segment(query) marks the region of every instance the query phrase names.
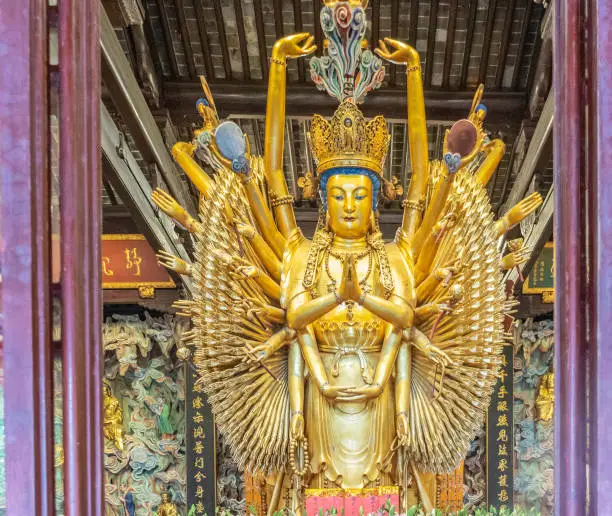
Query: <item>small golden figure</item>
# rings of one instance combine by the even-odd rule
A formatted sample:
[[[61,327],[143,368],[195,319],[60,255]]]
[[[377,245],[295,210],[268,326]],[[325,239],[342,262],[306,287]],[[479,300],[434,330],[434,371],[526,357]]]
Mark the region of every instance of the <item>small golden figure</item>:
[[[316,197],[317,187],[316,179],[312,171],[307,171],[304,175],[298,178],[297,182],[298,186],[302,189],[302,200],[314,201]]]
[[[176,505],[170,501],[170,496],[168,492],[161,493],[161,503],[158,507],[157,512],[157,516],[178,516],[178,513]]]
[[[115,443],[116,447],[120,450],[123,450],[123,413],[118,399],[113,395],[109,384],[105,379],[104,386],[104,432],[105,438]]]
[[[552,419],[554,415],[554,372],[550,371],[543,375],[540,381],[536,403],[536,410],[538,420],[548,421]]]

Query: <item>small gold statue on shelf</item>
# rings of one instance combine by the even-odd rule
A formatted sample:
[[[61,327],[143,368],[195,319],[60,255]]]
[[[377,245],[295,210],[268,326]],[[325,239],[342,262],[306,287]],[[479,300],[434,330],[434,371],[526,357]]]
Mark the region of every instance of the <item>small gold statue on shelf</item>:
[[[157,516],[178,516],[178,513],[176,505],[170,501],[170,496],[169,492],[165,492],[161,494],[161,502],[157,510]]]
[[[109,383],[105,379],[104,384],[104,432],[105,438],[115,443],[116,447],[120,450],[123,450],[123,413],[119,401],[112,393]]]
[[[550,371],[544,374],[540,380],[536,402],[536,409],[537,419],[545,421],[550,421],[554,415],[554,372]]]

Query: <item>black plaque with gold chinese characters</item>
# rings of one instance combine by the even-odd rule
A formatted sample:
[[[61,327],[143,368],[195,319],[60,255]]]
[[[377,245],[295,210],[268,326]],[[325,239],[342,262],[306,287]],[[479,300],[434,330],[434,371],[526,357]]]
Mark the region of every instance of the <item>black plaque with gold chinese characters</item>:
[[[214,515],[216,504],[216,442],[214,418],[211,409],[201,386],[196,384],[197,374],[191,366],[187,365],[186,422],[186,450],[187,472],[187,508],[194,506],[196,515]]]
[[[513,349],[512,345],[505,345],[502,357],[502,365],[499,378],[491,400],[487,418],[487,504],[498,509],[504,508],[511,512],[513,508],[513,374]]]

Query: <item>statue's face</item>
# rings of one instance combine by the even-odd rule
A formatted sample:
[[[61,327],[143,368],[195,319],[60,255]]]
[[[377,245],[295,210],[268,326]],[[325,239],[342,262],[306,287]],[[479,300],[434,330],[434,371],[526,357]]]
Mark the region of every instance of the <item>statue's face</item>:
[[[162,503],[167,503],[168,501],[168,495],[166,493],[162,493],[161,497]]]
[[[358,238],[366,235],[370,226],[372,207],[372,182],[366,175],[343,175],[339,174],[329,177],[326,193],[330,228],[333,233],[342,238]]]

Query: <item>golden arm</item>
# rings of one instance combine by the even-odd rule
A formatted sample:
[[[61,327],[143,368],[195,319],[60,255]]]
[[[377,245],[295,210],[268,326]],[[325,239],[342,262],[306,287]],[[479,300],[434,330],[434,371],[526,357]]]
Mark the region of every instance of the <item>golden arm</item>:
[[[412,351],[409,342],[404,338],[399,347],[396,362],[395,391],[396,421],[397,433],[401,445],[405,445],[409,444],[410,434],[409,418],[410,402],[411,366]]]
[[[272,249],[255,229],[250,225],[235,221],[236,227],[239,234],[248,239],[251,243],[255,252],[262,262],[267,271],[275,281],[280,282],[281,276],[281,263],[278,257]]]
[[[439,268],[428,275],[426,279],[419,284],[416,290],[418,305],[431,294],[438,286],[441,282],[450,280],[456,269],[452,267],[447,268]]]
[[[301,330],[338,306],[341,302],[334,293],[327,294],[312,300],[306,291],[294,297],[291,301],[286,315],[288,327],[298,330]]]
[[[312,44],[313,38],[307,33],[301,33],[285,37],[277,41],[273,47],[270,62],[266,114],[265,137],[265,171],[270,190],[278,199],[287,199],[288,191],[283,171],[283,162],[286,98],[286,59],[308,55],[317,48]],[[291,203],[284,202],[277,205],[274,209],[280,232],[287,238],[296,227],[295,217]]]
[[[368,294],[362,296],[361,305],[368,310],[385,321],[402,329],[411,326],[414,318],[414,309],[408,303],[403,300],[398,304],[378,296]]]
[[[261,192],[250,174],[244,182],[245,189],[249,203],[262,236],[278,258],[282,258],[286,243],[286,239],[278,230],[273,217],[269,210]]]
[[[172,153],[176,161],[187,175],[194,185],[207,199],[211,194],[214,187],[214,183],[210,177],[197,163],[192,157],[196,147],[192,143],[182,142],[177,142],[172,149]]]
[[[428,181],[429,167],[427,130],[423,87],[419,54],[414,48],[406,44],[390,38],[386,38],[379,43],[379,47],[374,51],[384,59],[396,64],[405,64],[407,68],[407,104],[408,108],[407,121],[412,177],[405,202],[401,229],[402,245],[406,245],[412,238],[419,224]]]
[[[435,242],[437,238],[432,232],[427,238],[419,255],[419,258],[415,265],[414,272],[415,284],[419,286],[426,279],[430,272],[432,263],[439,245]]]
[[[412,255],[414,260],[417,260],[427,236],[429,235],[441,214],[447,200],[453,182],[454,174],[449,174],[445,170],[443,177],[437,187],[420,226],[418,230],[411,241]]]
[[[191,233],[195,233],[197,230],[197,221],[187,213],[185,209],[169,194],[157,187],[152,194],[152,200],[164,213],[173,219]]]
[[[483,186],[487,185],[491,177],[504,155],[506,147],[503,141],[499,139],[494,139],[482,149],[486,153],[486,157],[481,165],[478,167],[477,178]]]
[[[541,195],[537,192],[536,191],[518,203],[507,212],[499,220],[495,222],[495,229],[498,237],[502,236],[540,206],[543,201]]]
[[[302,437],[304,433],[304,419],[303,415],[304,399],[304,362],[299,342],[295,340],[289,345],[289,355],[288,359],[289,369],[288,385],[291,414],[291,431],[292,437],[297,438]]]

